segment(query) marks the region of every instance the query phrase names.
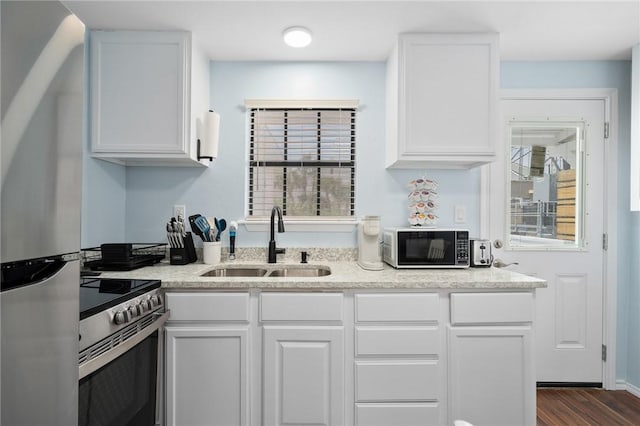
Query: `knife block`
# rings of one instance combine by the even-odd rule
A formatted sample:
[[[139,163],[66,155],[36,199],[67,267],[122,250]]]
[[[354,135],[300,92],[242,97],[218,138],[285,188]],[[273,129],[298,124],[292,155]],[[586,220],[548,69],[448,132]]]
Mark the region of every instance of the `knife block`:
[[[184,247],[180,248],[170,248],[170,264],[175,265],[183,265],[195,262],[197,259],[195,248],[191,232],[186,232],[186,235],[183,240],[184,242]]]

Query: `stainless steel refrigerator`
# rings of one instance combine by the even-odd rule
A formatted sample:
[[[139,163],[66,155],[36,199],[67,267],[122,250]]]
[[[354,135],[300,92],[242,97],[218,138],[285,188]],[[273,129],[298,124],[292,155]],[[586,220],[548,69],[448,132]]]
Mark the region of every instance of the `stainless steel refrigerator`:
[[[1,393],[0,419],[3,426],[24,425],[77,425],[78,387],[78,357],[80,210],[83,130],[84,28],[81,22],[57,1],[26,2],[1,0],[0,4],[1,24],[1,182],[1,243],[0,252],[2,272],[0,299],[0,345]]]

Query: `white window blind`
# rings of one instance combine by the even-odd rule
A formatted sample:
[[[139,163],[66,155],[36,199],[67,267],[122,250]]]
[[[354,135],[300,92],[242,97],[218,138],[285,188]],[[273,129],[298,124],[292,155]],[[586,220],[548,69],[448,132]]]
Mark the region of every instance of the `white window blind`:
[[[274,205],[280,206],[285,216],[304,218],[354,217],[355,147],[355,108],[250,108],[249,187],[248,211],[250,218],[262,218],[269,215]]]

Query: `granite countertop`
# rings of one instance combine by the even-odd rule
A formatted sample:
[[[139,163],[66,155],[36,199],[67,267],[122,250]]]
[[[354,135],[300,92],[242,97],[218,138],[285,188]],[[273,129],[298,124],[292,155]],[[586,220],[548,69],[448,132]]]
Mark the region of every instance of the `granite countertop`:
[[[363,269],[354,261],[319,260],[305,265],[286,260],[275,264],[243,260],[225,262],[215,266],[199,263],[184,265],[171,265],[165,261],[133,271],[121,272],[103,272],[101,277],[114,278],[161,279],[163,289],[287,289],[310,290],[363,289],[532,289],[546,286],[546,281],[510,271],[493,267],[492,268],[397,270],[385,264],[382,271],[368,271]],[[262,267],[269,270],[287,265],[295,265],[299,267],[310,267],[325,266],[331,269],[331,275],[319,277],[213,277],[200,275],[210,270],[229,265],[237,267],[250,266]]]

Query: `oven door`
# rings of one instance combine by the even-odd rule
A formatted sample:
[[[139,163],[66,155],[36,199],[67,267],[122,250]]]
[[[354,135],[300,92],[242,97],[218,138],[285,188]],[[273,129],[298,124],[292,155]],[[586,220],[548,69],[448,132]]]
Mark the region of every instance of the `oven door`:
[[[443,267],[456,265],[456,232],[439,230],[429,231],[398,231],[397,236],[398,244],[397,248],[398,254],[398,266],[413,267]]]
[[[80,365],[78,426],[152,426],[156,424],[157,414],[156,404],[160,393],[159,388],[158,369],[161,346],[161,328],[169,314],[156,314],[153,322],[140,330],[135,330],[135,334],[131,336],[134,328],[141,328],[139,322],[131,325],[132,330],[125,329],[108,339],[111,348],[87,362]],[[91,349],[100,350],[99,345],[106,346],[107,342],[103,341],[93,347],[82,352],[81,356]]]

